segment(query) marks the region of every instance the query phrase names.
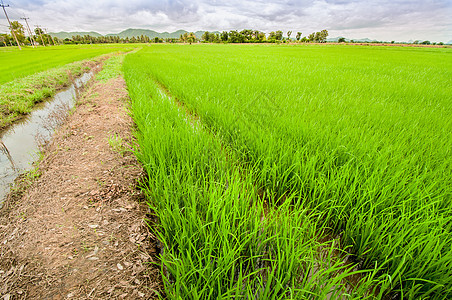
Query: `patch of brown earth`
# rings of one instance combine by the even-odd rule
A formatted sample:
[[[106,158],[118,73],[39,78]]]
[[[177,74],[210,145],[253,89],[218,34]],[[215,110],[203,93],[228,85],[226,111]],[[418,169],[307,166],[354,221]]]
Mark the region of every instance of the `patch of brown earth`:
[[[156,297],[162,286],[158,268],[155,264],[157,248],[155,241],[145,222],[149,211],[140,192],[136,187],[143,171],[133,154],[127,151],[127,144],[132,142],[131,131],[133,124],[125,108],[128,97],[124,80],[119,78],[104,83],[95,83],[79,102],[76,110],[46,148],[44,156],[39,166],[39,176],[8,212],[0,217],[0,299],[148,299]]]

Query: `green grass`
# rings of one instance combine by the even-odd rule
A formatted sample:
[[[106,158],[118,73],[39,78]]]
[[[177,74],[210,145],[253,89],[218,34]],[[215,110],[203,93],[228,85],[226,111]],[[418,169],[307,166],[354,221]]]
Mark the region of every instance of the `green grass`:
[[[31,48],[33,47],[23,47],[22,52],[15,47],[4,47],[0,48],[0,60],[2,63],[0,66],[0,84],[53,68],[62,66],[74,62],[92,58],[104,54],[121,51],[129,51],[137,47],[137,45],[123,44],[107,44],[105,45],[71,45]]]
[[[260,193],[269,201],[271,213],[283,210],[278,216],[295,214],[290,219],[275,218],[272,224],[280,230],[269,230],[269,241],[280,240],[303,244],[306,249],[315,249],[316,233],[328,230],[341,236],[342,247],[348,246],[360,268],[378,270],[378,276],[365,277],[355,294],[360,299],[377,280],[381,285],[380,294],[392,293],[408,299],[428,298],[441,299],[452,297],[452,212],[451,207],[452,179],[452,52],[448,49],[421,49],[392,47],[219,45],[154,45],[127,57],[125,61],[125,74],[131,92],[140,145],[139,157],[149,174],[148,196],[162,223],[160,238],[168,245],[161,261],[170,265],[177,263],[181,268],[165,269],[167,293],[175,300],[182,289],[191,292],[183,297],[198,299],[197,293],[206,288],[222,291],[217,293],[229,297],[240,287],[239,295],[249,295],[246,291],[256,291],[255,279],[267,289],[282,286],[289,290],[312,291],[316,296],[326,294],[295,278],[309,272],[310,265],[301,263],[310,253],[298,252],[277,241],[269,247],[278,253],[294,253],[288,257],[272,260],[273,265],[263,267],[265,276],[292,261],[297,266],[287,272],[293,276],[287,282],[278,274],[275,286],[263,280],[259,273],[243,272],[250,275],[245,283],[235,276],[229,284],[219,280],[217,290],[209,283],[216,272],[229,272],[217,264],[204,276],[198,274],[207,264],[198,265],[195,249],[217,245],[212,236],[235,229],[231,236],[245,238],[238,243],[248,245],[247,240],[258,222],[262,213]],[[202,127],[197,130],[179,120],[184,118],[170,101],[159,100],[154,81],[163,86],[190,111],[199,117]],[[226,256],[235,256],[234,270],[257,260],[257,256],[225,251],[209,256],[219,260]],[[241,176],[234,174],[235,167],[219,167],[214,160],[221,160],[223,147],[227,149],[239,166]],[[211,225],[232,219],[251,220],[242,227],[235,224],[229,229],[206,230]],[[193,222],[210,207],[227,216]],[[222,187],[227,181],[239,195],[225,196]],[[175,111],[170,114],[156,109],[155,101]],[[299,227],[309,235],[283,235]],[[193,275],[198,281],[174,281],[174,277],[188,278]],[[186,247],[194,247],[189,253],[196,258],[175,255],[188,251]],[[324,279],[325,284],[335,281],[329,272]],[[191,223],[200,224],[186,235]],[[244,215],[231,214],[233,209],[240,209]],[[254,240],[249,247],[258,247],[262,243]],[[184,242],[176,241],[182,234],[187,236]],[[253,251],[259,255],[269,255],[266,251]],[[290,297],[275,292],[272,297]],[[212,150],[206,145],[221,143]],[[209,236],[204,241],[195,234]],[[234,204],[243,197],[248,201]]]
[[[96,80],[105,82],[106,81],[110,79],[115,78],[121,75],[122,73],[122,64],[124,59],[124,55],[117,55],[110,58],[104,62],[103,68],[100,72],[96,74]]]

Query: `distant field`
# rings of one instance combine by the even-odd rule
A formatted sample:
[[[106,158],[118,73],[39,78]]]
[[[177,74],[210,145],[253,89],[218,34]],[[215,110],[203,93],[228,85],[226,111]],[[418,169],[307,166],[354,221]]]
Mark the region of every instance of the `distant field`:
[[[19,78],[76,61],[87,59],[107,53],[129,49],[136,47],[136,45],[122,44],[114,44],[110,45],[71,45],[33,48],[24,46],[22,52],[15,48],[5,47],[0,48],[0,84]]]
[[[234,297],[326,299],[333,288],[335,297],[382,298],[387,292],[409,299],[443,299],[452,297],[452,137],[452,50],[448,49],[325,45],[280,46],[274,45],[153,45],[126,57],[124,67],[138,129],[139,157],[149,175],[148,194],[150,203],[160,218],[159,236],[166,248],[162,259],[167,296],[174,299],[198,295],[202,298]],[[324,270],[311,260],[316,248],[315,233],[327,231],[341,237],[342,248],[348,247],[361,269],[376,270],[378,276],[366,275],[359,284],[362,288],[349,292],[336,279],[337,273],[322,273],[317,285],[315,275]],[[190,124],[175,99],[200,119],[201,126]],[[380,294],[367,292],[376,283],[381,286]],[[172,97],[164,97],[163,87]]]

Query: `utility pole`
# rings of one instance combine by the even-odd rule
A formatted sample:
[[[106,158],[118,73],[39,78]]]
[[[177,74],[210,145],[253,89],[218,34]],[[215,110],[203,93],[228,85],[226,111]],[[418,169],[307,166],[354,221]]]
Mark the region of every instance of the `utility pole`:
[[[52,39],[53,44],[55,47],[55,42],[53,38],[54,37],[48,34],[47,29],[48,28],[44,28],[46,34],[50,36]]]
[[[39,29],[38,31],[41,38],[41,41],[44,47],[46,47],[45,43],[42,36],[42,28],[41,30],[40,25],[35,25],[36,28]]]
[[[19,48],[19,50],[22,50],[18,40],[13,29],[10,21],[5,9],[5,7],[9,7],[9,5],[5,5],[2,0],[0,6],[2,7],[6,17],[9,23],[11,32],[14,37],[17,44]]]
[[[20,18],[24,20],[25,20],[27,27],[28,33],[29,33],[33,48],[35,48],[35,41],[33,37],[33,35],[29,26],[27,19],[30,19],[24,16],[23,18]]]

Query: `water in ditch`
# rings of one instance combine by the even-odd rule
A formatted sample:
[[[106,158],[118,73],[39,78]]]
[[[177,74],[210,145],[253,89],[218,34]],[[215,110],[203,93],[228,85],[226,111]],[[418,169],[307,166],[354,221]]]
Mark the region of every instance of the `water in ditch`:
[[[1,140],[6,148],[5,150],[0,143],[1,150],[0,153],[0,208],[4,201],[5,197],[9,192],[12,184],[17,176],[22,173],[31,169],[33,164],[39,157],[39,145],[50,139],[54,131],[64,119],[70,109],[74,107],[78,90],[94,75],[91,73],[86,73],[75,80],[73,84],[57,94],[48,101],[41,103],[25,118],[9,127],[6,131],[0,133],[0,142]]]

